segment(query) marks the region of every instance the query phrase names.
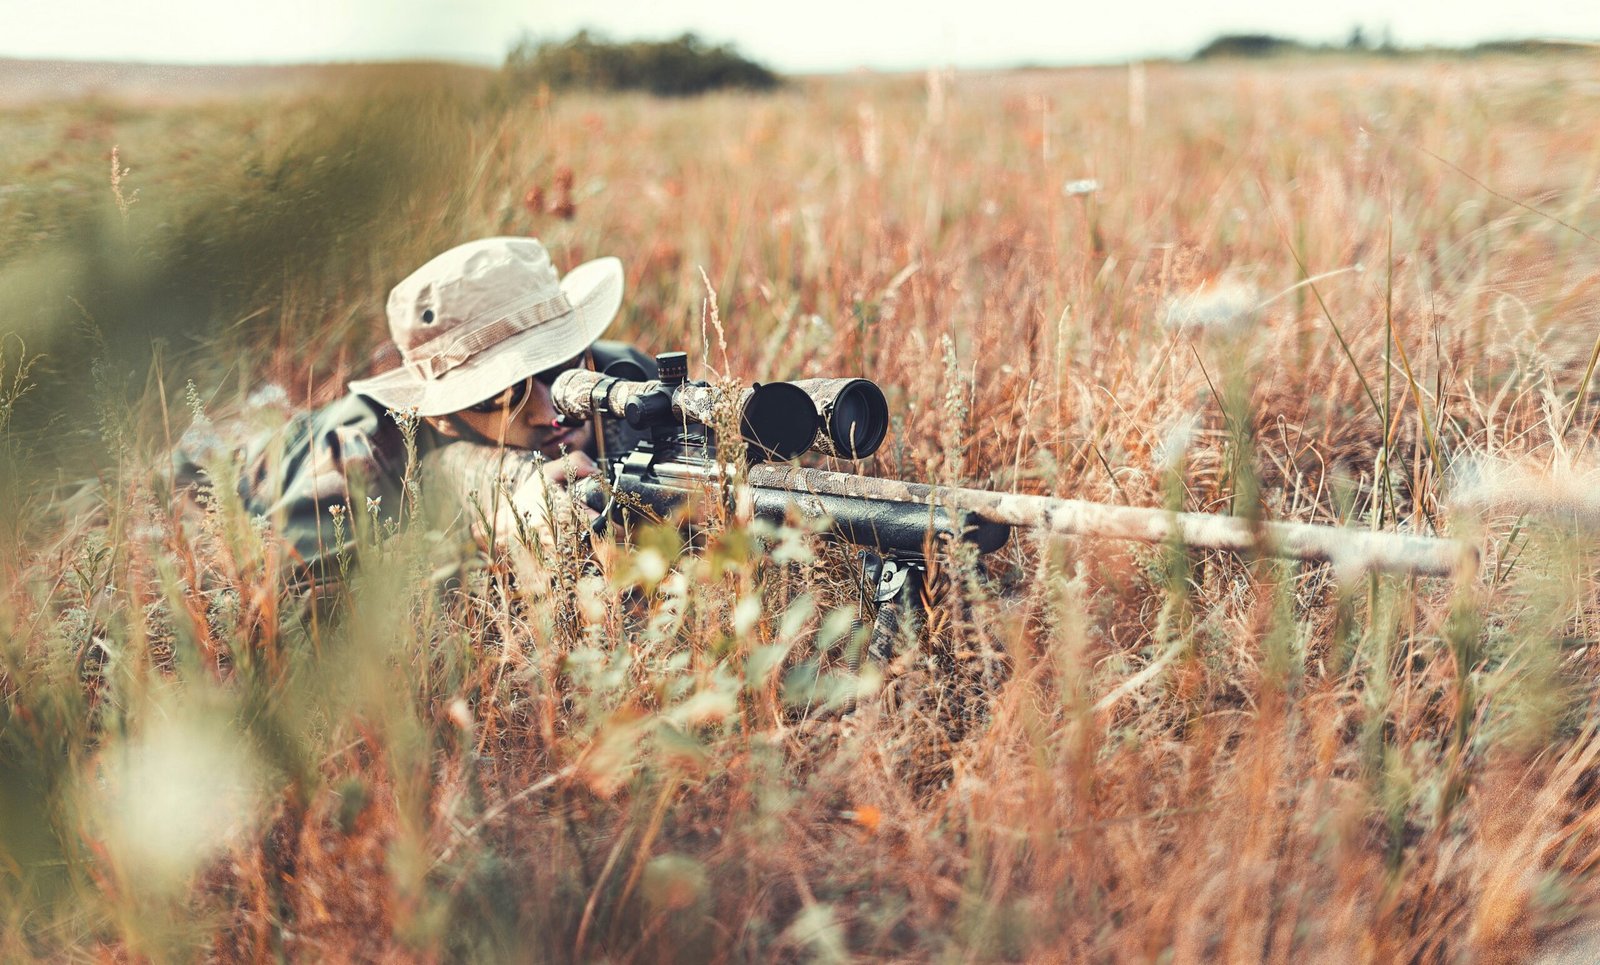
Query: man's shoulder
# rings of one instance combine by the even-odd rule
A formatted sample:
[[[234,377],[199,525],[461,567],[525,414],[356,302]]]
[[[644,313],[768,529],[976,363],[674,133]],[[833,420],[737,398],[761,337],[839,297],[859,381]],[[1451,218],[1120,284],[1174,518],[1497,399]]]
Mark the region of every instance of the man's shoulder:
[[[306,413],[305,417],[313,426],[364,426],[375,432],[391,420],[385,407],[377,401],[353,392],[347,392],[338,398]]]
[[[293,478],[304,475],[315,477],[331,473],[341,477],[354,470],[372,478],[392,472],[403,443],[398,426],[382,404],[354,393],[347,393],[316,408],[301,412],[281,428],[257,434],[244,448],[247,488],[263,487],[279,492],[295,488]]]
[[[286,449],[291,451],[316,446],[319,441],[352,436],[374,439],[385,434],[393,421],[381,404],[353,393],[348,393],[320,406],[299,412],[279,427],[257,433],[243,448],[248,459],[268,449]]]

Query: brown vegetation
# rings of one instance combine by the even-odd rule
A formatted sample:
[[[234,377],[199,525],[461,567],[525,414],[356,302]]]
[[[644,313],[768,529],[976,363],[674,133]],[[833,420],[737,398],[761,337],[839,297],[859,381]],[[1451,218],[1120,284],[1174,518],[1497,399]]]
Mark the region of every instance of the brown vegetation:
[[[1596,911],[1600,854],[1593,519],[1578,481],[1594,462],[1594,151],[1600,72],[1587,60],[1225,65],[812,81],[777,93],[663,102],[636,95],[413,101],[413,113],[336,111],[330,99],[280,101],[272,113],[38,106],[1,115],[0,212],[0,294],[41,312],[27,342],[39,394],[10,402],[17,341],[6,341],[7,556],[0,564],[0,956],[364,960],[522,959],[1517,960]],[[270,378],[297,401],[328,398],[379,337],[385,287],[433,250],[493,232],[538,234],[563,264],[619,253],[630,284],[620,334],[745,380],[864,373],[884,385],[900,421],[868,473],[1129,503],[1463,535],[1483,543],[1483,572],[1465,584],[1383,578],[1340,586],[1326,569],[1022,534],[990,561],[953,557],[930,634],[858,685],[843,659],[855,610],[849,556],[794,529],[757,532],[734,517],[693,550],[666,531],[598,551],[598,574],[567,560],[552,588],[514,588],[469,548],[351,506],[363,542],[347,589],[311,608],[282,587],[271,542],[223,499],[199,519],[169,513],[155,456],[189,420],[180,386],[218,427],[252,418],[244,396]],[[75,370],[77,394],[99,399],[97,484],[73,495],[24,471],[46,446],[50,390]],[[205,293],[211,327],[113,330],[117,286],[165,268]],[[58,346],[120,345],[151,329],[172,338],[147,378],[88,374]],[[349,202],[331,264],[273,239],[284,210]],[[411,122],[433,135],[372,195],[359,195],[362,145],[400,145]],[[30,279],[65,263],[63,288],[104,282],[93,317],[61,320]],[[140,200],[119,213],[104,175],[113,145]],[[332,117],[361,136],[318,135],[304,156],[278,147]],[[233,258],[241,283],[206,288]],[[92,242],[117,256],[75,261]]]

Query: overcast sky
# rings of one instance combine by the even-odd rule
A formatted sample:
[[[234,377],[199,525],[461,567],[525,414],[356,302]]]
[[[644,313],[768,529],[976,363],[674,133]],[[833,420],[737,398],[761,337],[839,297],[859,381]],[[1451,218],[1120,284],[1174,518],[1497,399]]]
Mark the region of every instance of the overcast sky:
[[[661,38],[692,30],[711,40],[734,42],[746,54],[787,72],[828,70],[1102,62],[1166,55],[1186,56],[1220,32],[1269,32],[1315,42],[1342,42],[1357,23],[1376,39],[1386,27],[1401,45],[1462,44],[1503,37],[1554,37],[1600,41],[1600,0],[1209,0],[1060,0],[803,0],[776,4],[770,0],[625,0],[570,2],[546,0],[0,0],[0,57],[136,60],[193,63],[286,62],[426,57],[498,63],[515,40],[526,33],[561,38],[586,25],[617,39]]]

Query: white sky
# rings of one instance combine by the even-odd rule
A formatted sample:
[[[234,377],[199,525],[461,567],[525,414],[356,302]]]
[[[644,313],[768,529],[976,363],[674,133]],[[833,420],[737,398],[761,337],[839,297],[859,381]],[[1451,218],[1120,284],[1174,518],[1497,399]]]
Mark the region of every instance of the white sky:
[[[1600,41],[1600,0],[1114,0],[1089,3],[1082,0],[788,0],[611,0],[607,3],[540,0],[0,0],[0,57],[132,60],[189,63],[285,62],[426,57],[497,64],[521,34],[562,37],[585,25],[616,39],[661,38],[692,30],[713,41],[732,41],[746,54],[786,71],[842,70],[862,66],[896,70],[936,65],[983,66],[1101,62],[1160,55],[1186,56],[1220,32],[1267,32],[1315,42],[1342,42],[1359,22],[1375,40],[1386,25],[1400,44],[1462,44],[1502,37],[1554,37]]]

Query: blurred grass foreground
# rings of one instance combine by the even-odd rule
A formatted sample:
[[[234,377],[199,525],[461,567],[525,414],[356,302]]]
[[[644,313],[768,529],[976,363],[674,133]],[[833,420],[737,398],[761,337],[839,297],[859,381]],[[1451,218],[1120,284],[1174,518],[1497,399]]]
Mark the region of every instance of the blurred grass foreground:
[[[489,73],[427,65],[305,70],[271,89],[184,82],[139,97],[21,98],[0,107],[0,854],[0,959],[187,960],[1513,960],[1583,948],[1600,908],[1595,455],[1600,64],[1586,57],[1372,60],[1328,55],[1311,60],[810,80],[688,99],[517,86]],[[661,529],[561,565],[551,587],[518,587],[460,536],[391,518],[397,507],[348,507],[357,542],[340,589],[312,604],[285,587],[271,536],[223,495],[187,514],[174,507],[165,454],[185,432],[235,438],[337,395],[381,340],[387,288],[445,246],[496,233],[539,235],[562,266],[617,253],[629,272],[619,335],[743,380],[863,373],[885,385],[898,422],[868,473],[1132,504],[1456,535],[1482,545],[1482,570],[1467,580],[1340,579],[1326,568],[1022,534],[990,560],[951,555],[929,627],[888,665],[849,672],[857,616],[852,555],[794,527],[764,528],[727,514],[694,546]]]

